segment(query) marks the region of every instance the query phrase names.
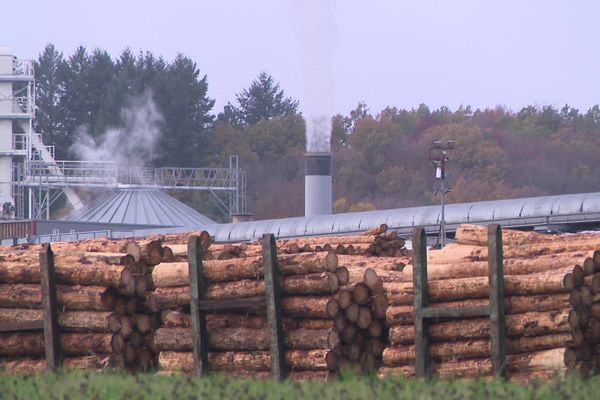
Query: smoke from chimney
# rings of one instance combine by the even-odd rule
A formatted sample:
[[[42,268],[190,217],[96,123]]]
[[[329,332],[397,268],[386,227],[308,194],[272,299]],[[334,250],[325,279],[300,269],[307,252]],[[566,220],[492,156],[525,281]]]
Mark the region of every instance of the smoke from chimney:
[[[334,14],[334,0],[309,1],[295,0],[295,12],[299,37],[302,47],[303,77],[305,90],[302,105],[302,110],[306,120],[306,140],[307,152],[305,160],[305,216],[332,214],[332,157],[330,152],[331,130],[331,120],[333,113],[333,73],[332,64],[335,45],[335,34],[336,28]]]

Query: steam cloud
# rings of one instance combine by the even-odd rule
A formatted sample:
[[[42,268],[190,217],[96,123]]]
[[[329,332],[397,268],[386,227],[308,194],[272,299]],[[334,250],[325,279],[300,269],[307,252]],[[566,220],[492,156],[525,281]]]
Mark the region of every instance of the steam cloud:
[[[303,75],[305,92],[303,110],[306,120],[306,134],[307,152],[330,152],[331,130],[331,118],[333,114],[333,79],[332,62],[335,45],[334,41],[336,28],[333,7],[334,9],[334,0],[321,0],[315,1],[295,0],[295,12],[299,37],[302,45]]]
[[[164,119],[153,99],[150,91],[146,91],[143,95],[132,99],[129,106],[121,110],[122,126],[109,129],[96,141],[90,134],[86,126],[78,127],[76,140],[70,148],[81,160],[90,161],[115,161],[119,167],[142,167],[157,156],[154,151],[162,132],[161,127]]]

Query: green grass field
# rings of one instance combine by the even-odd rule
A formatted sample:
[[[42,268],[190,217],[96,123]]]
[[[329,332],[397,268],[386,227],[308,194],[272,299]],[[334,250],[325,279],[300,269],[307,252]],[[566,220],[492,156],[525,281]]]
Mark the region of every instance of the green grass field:
[[[231,379],[221,376],[213,376],[203,379],[195,379],[181,376],[159,377],[149,374],[130,375],[114,374],[60,372],[29,377],[0,375],[0,400],[23,399],[31,400],[44,399],[162,399],[169,400],[190,399],[309,399],[328,400],[366,399],[437,399],[441,400],[486,399],[565,399],[569,398],[586,399],[600,399],[600,379],[595,378],[585,381],[573,378],[559,379],[549,383],[522,386],[500,381],[451,381],[435,380],[429,381],[399,378],[377,379],[348,377],[335,382],[305,382],[301,383],[243,379]]]

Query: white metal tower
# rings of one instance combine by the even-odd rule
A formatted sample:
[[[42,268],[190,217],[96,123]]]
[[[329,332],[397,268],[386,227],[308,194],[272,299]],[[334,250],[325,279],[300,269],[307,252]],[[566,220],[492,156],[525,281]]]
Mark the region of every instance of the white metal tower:
[[[0,46],[0,197],[3,218],[9,218],[14,211],[16,193],[14,191],[14,165],[30,157],[31,153],[31,145],[32,122],[35,107],[34,98],[34,87],[33,62],[26,60],[18,60],[13,56],[10,48]],[[23,128],[21,133],[15,133],[15,126]]]

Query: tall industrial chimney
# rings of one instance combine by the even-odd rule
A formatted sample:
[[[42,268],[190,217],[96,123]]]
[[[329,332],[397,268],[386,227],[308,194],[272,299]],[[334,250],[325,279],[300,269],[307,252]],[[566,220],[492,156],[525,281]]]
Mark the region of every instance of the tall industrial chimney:
[[[307,152],[305,158],[305,217],[332,214],[332,154],[328,152]]]

